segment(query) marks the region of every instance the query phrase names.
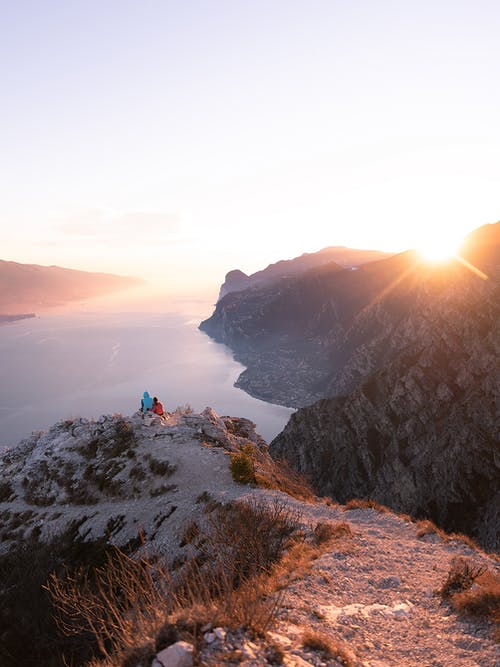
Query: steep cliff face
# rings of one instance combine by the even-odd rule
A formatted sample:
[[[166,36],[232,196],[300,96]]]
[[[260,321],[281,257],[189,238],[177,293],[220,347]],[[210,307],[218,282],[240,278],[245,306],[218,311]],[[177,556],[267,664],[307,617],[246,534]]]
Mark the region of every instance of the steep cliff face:
[[[401,511],[429,516],[445,528],[474,534],[488,548],[500,549],[500,376],[498,365],[500,354],[500,303],[497,224],[475,235],[468,256],[489,278],[481,277],[461,264],[412,279],[406,292],[410,302],[404,315],[390,317],[390,301],[396,300],[393,313],[397,312],[398,289],[360,313],[352,334],[372,330],[372,338],[354,346],[352,355],[341,371],[330,376],[323,384],[325,394],[341,387],[350,388],[352,378],[386,358],[384,365],[341,397],[322,400],[297,412],[282,433],[271,444],[272,455],[286,459],[298,470],[309,475],[319,491],[342,501],[352,497],[369,497]]]

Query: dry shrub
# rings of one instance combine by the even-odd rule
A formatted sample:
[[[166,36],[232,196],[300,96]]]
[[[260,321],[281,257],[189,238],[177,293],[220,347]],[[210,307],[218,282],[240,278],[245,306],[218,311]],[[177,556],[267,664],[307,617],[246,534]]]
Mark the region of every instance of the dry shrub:
[[[221,506],[210,515],[203,550],[206,557],[212,559],[212,568],[217,567],[227,573],[231,573],[235,587],[242,581],[248,580],[251,576],[270,571],[271,566],[280,559],[298,523],[297,514],[283,502],[276,499],[271,504],[253,499],[248,502],[236,502]]]
[[[94,571],[92,579],[84,572],[63,579],[53,574],[47,587],[57,607],[60,627],[68,634],[86,632],[95,638],[102,656],[108,660],[131,655],[132,650],[171,628],[180,636],[195,643],[200,639],[201,629],[207,622],[233,627],[244,626],[258,632],[265,632],[275,617],[280,596],[270,595],[269,572],[282,555],[296,526],[296,516],[282,503],[276,502],[270,506],[253,500],[249,504],[238,502],[219,507],[208,517],[206,527],[200,530],[201,551],[172,576],[162,558],[143,556],[134,560],[115,548],[103,566]]]
[[[106,659],[135,647],[138,637],[146,637],[160,629],[165,616],[165,610],[170,601],[171,580],[167,568],[161,563],[154,563],[145,556],[136,560],[115,548],[107,557],[104,565],[89,573],[81,570],[63,579],[54,574],[49,577],[47,588],[57,608],[56,620],[62,631],[68,636],[90,633],[95,639],[100,652]]]
[[[318,522],[313,532],[313,542],[318,545],[327,543],[334,539],[346,537],[353,537],[353,533],[349,524],[346,521],[334,523],[326,522]]]
[[[333,645],[332,638],[325,634],[312,630],[306,630],[303,635],[302,642],[303,647],[319,652],[325,657],[333,657]]]
[[[321,553],[320,547],[309,542],[296,538],[296,540],[289,548],[279,563],[274,566],[271,576],[273,587],[277,590],[281,590],[285,588],[292,582],[303,578],[310,569],[313,562],[318,558]]]
[[[451,598],[452,605],[458,612],[479,616],[494,617],[500,614],[500,577],[488,571],[480,571],[471,587],[465,590],[455,593]]]
[[[326,659],[331,658],[336,658],[340,660],[345,667],[355,667],[356,662],[354,657],[344,644],[340,641],[320,632],[312,630],[306,630],[303,635],[302,640],[303,647],[320,653],[322,657]]]
[[[430,519],[425,519],[417,521],[417,532],[416,534],[419,539],[427,535],[435,534],[445,540],[447,539],[446,534],[434,524]]]
[[[487,571],[485,567],[476,565],[471,561],[461,557],[457,557],[451,560],[449,573],[439,592],[443,598],[448,599],[455,610],[459,613],[486,618],[492,621],[494,625],[493,635],[496,641],[500,641],[500,576]]]
[[[389,508],[371,499],[361,499],[355,498],[347,501],[344,506],[344,510],[367,509],[373,509],[379,512],[384,513],[390,513],[391,511]]]
[[[454,594],[451,600],[452,605],[458,612],[466,614],[493,618],[500,613],[500,578],[488,572],[485,572],[477,577],[474,584],[470,589]]]
[[[485,572],[485,567],[476,565],[468,559],[461,557],[454,557],[451,561],[449,571],[445,580],[438,592],[444,599],[448,598],[457,593],[470,589],[475,582],[477,578]]]

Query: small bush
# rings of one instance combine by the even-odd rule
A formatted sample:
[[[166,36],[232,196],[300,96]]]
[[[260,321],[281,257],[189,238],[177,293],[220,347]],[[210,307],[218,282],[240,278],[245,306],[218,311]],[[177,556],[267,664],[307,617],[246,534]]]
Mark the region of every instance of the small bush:
[[[485,569],[484,567],[476,565],[469,560],[462,557],[454,557],[451,562],[449,571],[446,579],[439,590],[439,594],[446,599],[457,593],[470,589],[480,575],[484,573]]]
[[[332,523],[326,522],[319,522],[316,526],[313,532],[313,542],[317,545],[323,544],[337,538],[348,537],[352,537],[353,533],[349,524],[345,522]]]
[[[331,638],[323,633],[311,630],[307,630],[303,635],[302,642],[303,647],[319,652],[326,658],[333,657],[333,650]]]
[[[312,487],[305,477],[291,468],[287,461],[268,458],[256,462],[256,468],[255,479],[258,486],[264,488],[277,489],[284,492],[293,497],[307,501],[314,499],[315,497]]]
[[[322,657],[326,659],[331,658],[336,658],[340,660],[345,667],[355,667],[356,661],[351,652],[339,641],[323,633],[312,630],[308,630],[303,634],[302,643],[303,647],[320,653]]]
[[[167,477],[172,475],[176,471],[176,466],[171,464],[167,461],[161,461],[150,456],[148,463],[151,472],[158,476]]]
[[[144,469],[140,463],[135,464],[137,465],[132,466],[129,472],[129,477],[138,481],[143,481],[146,477],[146,473]]]
[[[195,503],[197,504],[204,503],[208,503],[213,500],[213,496],[208,492],[204,491],[196,498]]]
[[[452,606],[458,613],[487,618],[493,622],[493,636],[496,641],[500,641],[500,578],[497,574],[493,574],[485,569],[462,557],[455,557],[451,562],[447,578],[438,592],[444,599],[448,599]]]
[[[271,506],[254,501],[249,504],[238,502],[219,507],[207,518],[206,527],[199,531],[204,547],[198,557],[180,563],[173,579],[161,557],[132,559],[116,548],[107,554],[105,565],[94,570],[93,581],[83,571],[67,579],[55,575],[50,578],[49,590],[58,609],[60,625],[68,635],[90,633],[108,663],[130,665],[135,657],[140,657],[135,647],[147,638],[156,637],[156,649],[175,639],[187,639],[195,643],[201,640],[201,628],[208,622],[236,629],[243,626],[256,632],[263,632],[275,618],[281,595],[270,595],[267,573],[281,557],[296,526],[296,516],[282,503],[276,502]]]
[[[476,578],[473,586],[465,591],[459,592],[453,595],[451,601],[453,608],[460,613],[477,616],[494,618],[500,614],[500,579],[490,573],[483,573]]]
[[[245,445],[239,453],[231,454],[230,461],[230,469],[233,480],[239,483],[246,484],[253,484],[256,482],[255,471],[255,467],[253,457],[253,449],[251,445]]]

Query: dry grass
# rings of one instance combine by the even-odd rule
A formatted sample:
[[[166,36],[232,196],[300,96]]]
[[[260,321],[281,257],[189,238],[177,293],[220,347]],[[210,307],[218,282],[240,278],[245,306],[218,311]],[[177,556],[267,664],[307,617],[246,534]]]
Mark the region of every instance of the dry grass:
[[[385,506],[373,500],[369,499],[361,499],[355,498],[347,501],[344,506],[344,510],[367,509],[373,509],[379,512],[384,513],[392,513],[392,510]]]
[[[448,539],[446,533],[436,526],[430,519],[424,519],[417,521],[417,530],[416,534],[417,538],[421,538],[425,536],[434,534],[440,537],[444,540]]]
[[[473,586],[467,590],[459,592],[452,596],[451,602],[453,607],[459,612],[465,614],[493,618],[500,614],[500,578],[489,572],[484,572],[476,578]]]
[[[276,502],[270,506],[254,501],[250,503],[235,502],[218,508],[207,518],[207,524],[199,533],[200,551],[173,575],[162,558],[145,555],[134,560],[116,548],[108,557],[104,566],[96,569],[91,578],[83,571],[64,579],[55,575],[50,578],[48,589],[57,608],[60,627],[68,634],[90,633],[95,640],[104,659],[103,665],[133,655],[139,643],[144,645],[167,632],[197,644],[201,643],[201,628],[207,623],[234,628],[242,626],[256,633],[264,633],[274,620],[281,596],[273,586],[272,567],[280,560],[296,527],[296,516],[282,503]]]
[[[500,576],[487,571],[485,567],[477,565],[470,560],[460,557],[452,559],[447,577],[438,592],[443,598],[448,600],[456,611],[461,614],[486,618],[494,623],[493,635],[496,641],[500,641]]]
[[[421,538],[427,535],[434,534],[438,536],[444,541],[448,542],[453,541],[457,541],[467,545],[469,548],[478,553],[485,553],[473,539],[466,535],[461,533],[447,533],[441,529],[433,522],[429,519],[425,519],[416,521],[417,529],[416,537]],[[490,555],[494,557],[491,553]]]
[[[484,552],[474,540],[469,536],[462,533],[452,533],[446,536],[449,540],[453,540],[461,542],[465,544],[475,551],[479,552],[484,553]]]
[[[197,522],[193,520],[193,521],[189,522],[185,528],[182,534],[180,545],[182,547],[193,542],[200,534],[200,530],[199,526]]]
[[[462,557],[454,557],[451,561],[449,571],[445,580],[438,592],[445,600],[455,594],[470,589],[478,577],[485,572],[485,568],[477,565],[470,560]]]
[[[353,537],[353,533],[349,523],[344,521],[342,522],[333,523],[327,522],[319,522],[316,526],[313,532],[313,543],[319,545],[331,542],[332,540],[347,537]]]
[[[313,630],[306,630],[303,635],[302,640],[303,647],[319,653],[323,659],[336,658],[340,660],[345,667],[356,667],[356,661],[351,651],[339,640],[317,631]]]

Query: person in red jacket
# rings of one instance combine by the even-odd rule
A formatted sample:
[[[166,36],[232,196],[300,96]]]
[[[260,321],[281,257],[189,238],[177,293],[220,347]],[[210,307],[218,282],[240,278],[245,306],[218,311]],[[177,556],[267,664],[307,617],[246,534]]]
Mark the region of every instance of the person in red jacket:
[[[152,409],[153,413],[154,413],[160,416],[165,416],[163,404],[159,401],[157,397],[153,397],[153,405]]]

